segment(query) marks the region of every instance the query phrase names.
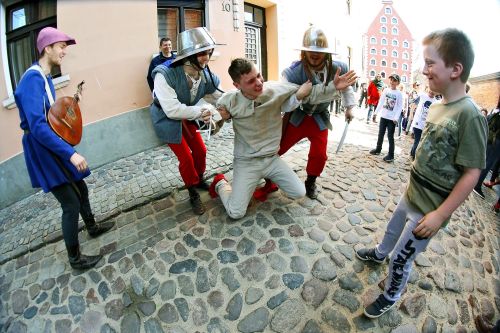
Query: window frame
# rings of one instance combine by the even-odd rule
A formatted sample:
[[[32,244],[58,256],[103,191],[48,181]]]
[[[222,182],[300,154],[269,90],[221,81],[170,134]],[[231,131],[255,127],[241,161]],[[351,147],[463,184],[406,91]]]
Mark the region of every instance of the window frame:
[[[199,26],[202,27],[207,25],[206,23],[208,20],[208,11],[206,7],[206,0],[188,0],[184,1],[174,0],[157,0],[157,19],[159,16],[159,12],[163,10],[167,12],[168,9],[173,9],[177,10],[177,16],[178,14],[176,25],[177,23],[175,36],[166,36],[167,34],[165,32],[165,36],[161,36],[159,27],[160,21],[158,18],[157,28],[158,40],[160,40],[160,38],[167,37],[171,38],[173,42],[173,51],[177,51],[177,35],[181,32],[186,30],[186,16],[185,14],[186,10],[197,10],[201,11],[201,21]]]
[[[385,34],[387,34],[387,27],[384,25],[383,24],[380,28],[380,33]]]
[[[376,37],[370,37],[370,44],[377,44],[377,40]]]
[[[396,25],[397,23],[398,25],[398,19],[396,17],[392,17],[391,19],[391,23]]]
[[[370,65],[372,66],[376,66],[376,59],[375,58],[371,58],[370,61]]]
[[[392,35],[399,35],[399,29],[396,27],[392,27],[391,32]]]
[[[398,58],[399,56],[399,54],[397,50],[392,50],[391,54],[393,58]]]
[[[1,12],[5,11],[5,21],[1,21],[5,28],[5,49],[6,61],[3,66],[6,66],[5,75],[7,90],[10,96],[16,88],[25,71],[31,64],[39,59],[39,55],[36,46],[36,41],[39,31],[46,27],[52,27],[57,28],[57,1],[53,0],[52,3],[55,6],[53,15],[46,17],[40,19],[39,7],[42,3],[26,0],[16,2],[7,6],[3,7]],[[20,65],[22,65],[22,61],[13,55],[11,45],[21,40],[28,38],[29,48],[28,60],[29,65],[18,73],[16,68]],[[11,14],[20,8],[25,8],[26,24],[11,30],[12,20]],[[60,66],[56,66],[51,73],[53,78],[58,78],[62,76]]]
[[[381,45],[388,45],[387,42],[388,44],[387,38],[382,38],[381,41]]]
[[[370,54],[375,55],[377,55],[377,51],[376,48],[371,48],[370,50]]]
[[[385,16],[381,16],[379,22],[385,24],[387,23],[387,18]]]
[[[381,65],[379,66],[383,67],[387,67],[387,62],[385,58],[381,60]]]
[[[387,49],[386,48],[382,48],[380,53],[381,53],[382,56],[387,56]]]

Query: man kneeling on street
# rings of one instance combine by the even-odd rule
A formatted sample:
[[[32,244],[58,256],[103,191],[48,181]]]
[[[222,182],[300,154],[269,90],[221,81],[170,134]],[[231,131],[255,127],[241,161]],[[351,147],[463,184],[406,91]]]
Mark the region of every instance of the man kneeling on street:
[[[290,83],[265,82],[252,61],[240,58],[232,61],[228,71],[237,90],[225,93],[218,101],[219,109],[223,118],[233,118],[234,136],[233,187],[228,183],[222,174],[216,175],[209,190],[212,197],[220,196],[223,204],[229,216],[235,219],[242,218],[245,214],[254,190],[262,178],[268,178],[275,182],[284,193],[291,198],[296,199],[305,196],[305,189],[304,185],[290,167],[279,157],[278,153],[282,132],[282,113],[294,110],[303,102],[318,103],[331,100],[332,96],[355,82],[357,76],[352,70],[341,76],[337,70],[334,80],[327,85],[313,85],[308,81],[300,86]]]

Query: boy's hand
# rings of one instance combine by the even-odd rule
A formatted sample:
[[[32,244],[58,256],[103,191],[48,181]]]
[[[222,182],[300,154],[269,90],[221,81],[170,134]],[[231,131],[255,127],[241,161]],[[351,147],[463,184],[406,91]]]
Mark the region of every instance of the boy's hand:
[[[311,93],[312,89],[312,84],[310,80],[308,80],[308,81],[301,85],[297,91],[296,94],[296,99],[300,101],[306,97]]]
[[[421,239],[425,238],[429,238],[436,234],[439,230],[442,224],[446,220],[436,211],[431,211],[422,218],[419,222],[417,226],[413,231],[414,236]]]
[[[354,71],[355,70],[351,70],[340,76],[341,68],[339,67],[334,77],[333,84],[334,82],[335,88],[340,91],[341,91],[355,83],[358,77]]]

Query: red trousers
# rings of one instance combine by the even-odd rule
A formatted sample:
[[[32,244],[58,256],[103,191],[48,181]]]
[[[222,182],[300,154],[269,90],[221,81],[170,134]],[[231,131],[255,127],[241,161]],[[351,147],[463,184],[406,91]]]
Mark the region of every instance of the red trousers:
[[[168,144],[176,156],[179,161],[179,170],[182,178],[186,186],[189,187],[198,184],[202,178],[206,168],[206,152],[207,150],[203,140],[199,132],[196,132],[199,127],[191,122],[183,121],[182,136],[182,140],[180,144]]]
[[[312,116],[305,116],[301,124],[297,128],[290,123],[288,123],[282,137],[278,154],[282,155],[288,151],[293,146],[302,139],[307,138],[310,142],[310,146],[307,165],[306,169],[307,175],[314,176],[319,176],[323,170],[327,160],[328,129],[321,131],[316,122]]]

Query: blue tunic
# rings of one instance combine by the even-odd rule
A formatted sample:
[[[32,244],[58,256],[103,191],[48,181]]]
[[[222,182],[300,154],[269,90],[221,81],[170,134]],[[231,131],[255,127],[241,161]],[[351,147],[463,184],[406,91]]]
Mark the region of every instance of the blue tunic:
[[[74,148],[56,135],[50,128],[46,119],[45,113],[50,107],[43,77],[36,70],[30,70],[25,73],[16,89],[14,95],[19,111],[21,129],[25,130],[22,141],[27,169],[31,180],[32,186],[36,188],[41,187],[44,192],[49,192],[53,188],[59,185],[69,182],[64,172],[57,163],[52,154],[56,154],[69,172],[73,179],[70,181],[77,181],[83,179],[91,173],[88,170],[81,174],[71,163],[70,158],[75,152]],[[47,78],[53,97],[55,98],[55,91],[50,74]]]

